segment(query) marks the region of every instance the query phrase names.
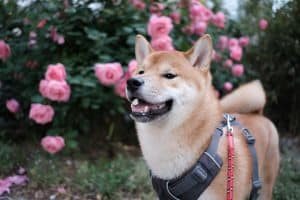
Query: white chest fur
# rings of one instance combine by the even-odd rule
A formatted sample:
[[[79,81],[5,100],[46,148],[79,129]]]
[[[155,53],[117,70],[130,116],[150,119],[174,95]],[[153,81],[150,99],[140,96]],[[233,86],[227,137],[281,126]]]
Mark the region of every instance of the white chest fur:
[[[175,137],[176,134],[172,133],[172,130],[164,129],[164,132],[160,129],[156,129],[152,127],[145,126],[139,127],[138,125],[138,135],[143,154],[146,161],[153,174],[161,178],[167,179],[171,179],[180,175],[188,169],[193,163],[197,158],[196,153],[186,149],[186,145],[179,137]]]

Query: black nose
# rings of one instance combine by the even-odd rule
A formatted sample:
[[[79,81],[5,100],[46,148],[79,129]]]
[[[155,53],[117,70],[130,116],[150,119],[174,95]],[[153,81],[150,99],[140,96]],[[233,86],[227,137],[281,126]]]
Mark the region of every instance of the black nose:
[[[140,78],[131,78],[127,80],[127,89],[132,92],[136,91],[138,88],[144,84],[144,80]]]

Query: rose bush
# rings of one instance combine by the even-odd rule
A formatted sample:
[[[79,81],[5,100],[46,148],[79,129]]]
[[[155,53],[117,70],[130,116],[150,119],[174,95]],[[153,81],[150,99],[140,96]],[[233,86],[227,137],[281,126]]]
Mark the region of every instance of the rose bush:
[[[214,44],[214,51],[212,69],[216,94],[223,95],[248,79],[252,79],[255,74],[253,69],[248,64],[244,54],[249,46],[253,45],[251,35],[244,35],[237,22],[230,20],[225,12],[219,9],[221,5],[216,2],[209,7],[199,1],[158,2],[138,0],[128,1],[101,1],[97,3],[90,1],[83,2],[71,1],[67,4],[56,1],[34,1],[29,5],[24,7],[18,6],[16,1],[8,1],[0,2],[0,19],[4,22],[0,34],[0,79],[1,83],[0,94],[1,103],[17,98],[22,106],[15,106],[7,105],[7,109],[0,108],[0,126],[4,124],[11,124],[10,128],[14,130],[24,126],[20,132],[42,130],[45,135],[59,134],[74,142],[66,142],[67,146],[76,147],[76,143],[73,139],[79,133],[86,133],[95,132],[107,135],[112,133],[116,117],[121,120],[118,138],[128,138],[129,130],[128,115],[125,111],[125,93],[126,81],[131,77],[137,66],[134,56],[134,42],[136,34],[142,34],[148,37],[154,49],[170,51],[176,49],[185,51],[203,34],[208,33],[212,36]],[[258,18],[254,23],[259,31],[263,27],[257,25],[261,23]],[[0,134],[9,137],[5,128]],[[268,29],[265,23],[263,29]]]

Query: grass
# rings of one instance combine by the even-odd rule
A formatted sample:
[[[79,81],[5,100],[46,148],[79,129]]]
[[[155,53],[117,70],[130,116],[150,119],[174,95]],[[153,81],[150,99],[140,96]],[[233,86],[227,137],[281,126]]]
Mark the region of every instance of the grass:
[[[10,145],[1,144],[0,153],[0,178],[11,174],[16,170],[18,166],[23,166],[28,170],[28,174],[30,181],[28,185],[23,187],[14,188],[10,196],[13,199],[20,199],[24,200],[31,199],[49,199],[49,197],[55,195],[57,199],[112,199],[116,200],[121,199],[142,199],[146,200],[155,199],[156,197],[151,186],[147,168],[141,157],[132,155],[121,151],[113,158],[102,156],[96,159],[87,159],[88,155],[71,155],[63,153],[53,156],[51,156],[36,147],[32,151],[25,153],[23,147]],[[300,166],[299,148],[289,148],[282,151],[282,157],[280,174],[274,192],[273,199],[278,200],[296,200],[300,199],[300,171],[298,170]],[[66,193],[62,194],[57,192],[57,187],[65,187]]]

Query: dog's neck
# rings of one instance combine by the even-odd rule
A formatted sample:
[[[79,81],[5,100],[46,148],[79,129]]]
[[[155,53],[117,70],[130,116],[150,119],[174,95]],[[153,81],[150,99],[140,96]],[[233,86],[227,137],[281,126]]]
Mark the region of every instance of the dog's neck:
[[[147,124],[137,124],[138,135],[143,155],[150,169],[155,176],[164,179],[171,179],[179,176],[193,166],[207,147],[208,146],[215,128],[216,128],[222,117],[222,113],[219,104],[219,102],[214,95],[212,90],[209,89],[204,99],[189,115],[179,126],[165,126],[164,122],[159,125]],[[177,117],[181,118],[180,112]]]

